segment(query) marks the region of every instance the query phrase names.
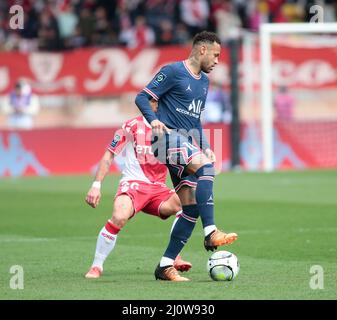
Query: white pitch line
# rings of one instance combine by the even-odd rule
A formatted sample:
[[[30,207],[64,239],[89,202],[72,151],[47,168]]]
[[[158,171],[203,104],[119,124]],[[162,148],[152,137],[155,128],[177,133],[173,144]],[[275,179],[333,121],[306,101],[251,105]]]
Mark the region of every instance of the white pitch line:
[[[56,241],[59,239],[51,238],[45,238],[33,237],[29,237],[15,236],[9,235],[11,236],[0,236],[0,243],[4,243],[23,242],[45,242],[52,241]]]

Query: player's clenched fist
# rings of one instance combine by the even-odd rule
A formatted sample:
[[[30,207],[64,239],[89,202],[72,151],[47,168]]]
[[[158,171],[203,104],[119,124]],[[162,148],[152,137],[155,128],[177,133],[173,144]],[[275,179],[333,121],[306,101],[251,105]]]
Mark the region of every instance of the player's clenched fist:
[[[88,192],[85,200],[91,207],[96,208],[96,207],[99,203],[101,196],[101,194],[100,189],[93,187],[91,187],[91,188]]]

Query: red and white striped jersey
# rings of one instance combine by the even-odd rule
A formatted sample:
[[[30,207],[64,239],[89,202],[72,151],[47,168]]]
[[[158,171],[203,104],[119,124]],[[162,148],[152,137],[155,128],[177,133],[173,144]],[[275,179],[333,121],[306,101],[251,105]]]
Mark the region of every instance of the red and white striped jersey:
[[[161,183],[165,184],[167,173],[167,167],[163,164],[159,162],[152,152],[151,143],[152,128],[143,116],[139,116],[124,123],[121,129],[117,130],[111,144],[107,147],[109,151],[117,155],[121,156],[124,162],[124,167],[122,173],[122,177],[121,181],[138,180],[150,183]]]

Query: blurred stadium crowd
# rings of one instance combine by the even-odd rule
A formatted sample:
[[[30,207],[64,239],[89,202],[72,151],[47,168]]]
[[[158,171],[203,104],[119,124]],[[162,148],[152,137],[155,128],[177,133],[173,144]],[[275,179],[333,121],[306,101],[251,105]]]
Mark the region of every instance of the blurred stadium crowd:
[[[189,42],[196,32],[206,29],[217,32],[224,44],[234,38],[240,37],[243,30],[258,31],[260,24],[264,22],[294,22],[309,21],[311,14],[309,8],[316,4],[324,7],[324,22],[336,21],[337,1],[333,0],[317,1],[309,0],[161,0],[1,0],[0,5],[0,50],[8,51],[17,50],[23,52],[29,52],[38,50],[49,51],[67,50],[82,47],[123,46],[133,48],[156,45],[184,44]],[[23,6],[24,12],[24,29],[10,30],[8,22],[11,16],[8,9],[15,4]]]

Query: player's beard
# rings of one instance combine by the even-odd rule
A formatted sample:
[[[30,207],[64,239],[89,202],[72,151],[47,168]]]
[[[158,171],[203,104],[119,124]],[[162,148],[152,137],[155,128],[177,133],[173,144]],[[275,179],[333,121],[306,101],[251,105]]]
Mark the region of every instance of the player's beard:
[[[201,65],[201,70],[206,73],[210,73],[214,68],[216,66],[209,63],[204,63],[202,64]]]
[[[214,66],[206,66],[208,67],[202,66],[201,69],[203,72],[208,73],[209,73],[213,70]]]

